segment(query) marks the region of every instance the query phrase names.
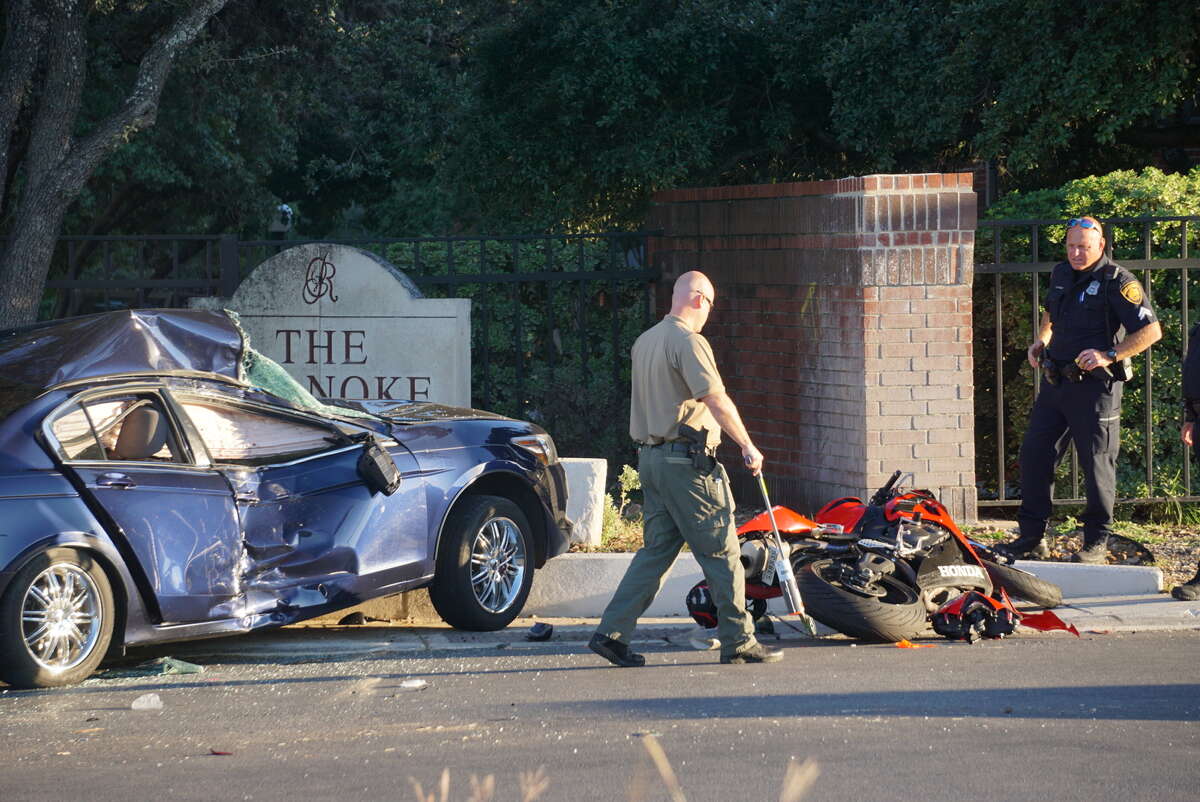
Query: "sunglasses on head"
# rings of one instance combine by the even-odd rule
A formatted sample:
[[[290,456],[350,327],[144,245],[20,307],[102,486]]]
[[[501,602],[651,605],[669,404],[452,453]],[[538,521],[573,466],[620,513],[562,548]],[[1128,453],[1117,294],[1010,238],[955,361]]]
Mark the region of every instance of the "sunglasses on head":
[[[1086,229],[1095,229],[1100,230],[1101,228],[1100,224],[1091,220],[1083,218],[1072,218],[1067,223],[1067,228],[1078,227]]]

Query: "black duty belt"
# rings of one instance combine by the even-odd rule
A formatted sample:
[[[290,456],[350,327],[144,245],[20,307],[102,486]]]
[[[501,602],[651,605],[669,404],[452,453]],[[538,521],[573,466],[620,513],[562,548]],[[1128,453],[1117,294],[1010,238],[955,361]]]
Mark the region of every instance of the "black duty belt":
[[[689,440],[682,439],[666,440],[657,442],[639,441],[637,444],[639,448],[657,448],[666,446],[684,450],[691,450],[694,446]],[[701,451],[710,456],[715,456],[716,448],[710,447],[706,447]]]
[[[1078,383],[1090,378],[1101,380],[1111,380],[1113,374],[1106,368],[1098,367],[1088,371],[1082,370],[1073,360],[1058,360],[1050,358],[1044,358],[1040,363],[1043,376],[1046,381],[1052,385],[1057,385],[1062,381]]]

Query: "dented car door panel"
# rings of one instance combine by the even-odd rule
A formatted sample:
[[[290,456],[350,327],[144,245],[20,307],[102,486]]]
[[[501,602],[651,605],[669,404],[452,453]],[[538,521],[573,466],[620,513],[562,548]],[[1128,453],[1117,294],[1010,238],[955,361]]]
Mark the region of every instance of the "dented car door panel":
[[[338,582],[339,575],[376,576],[375,581],[385,584],[415,575],[424,553],[425,517],[424,492],[413,457],[406,451],[392,455],[405,477],[398,492],[390,496],[370,491],[358,471],[358,460],[364,447],[356,445],[285,464],[251,469],[240,468],[226,469],[226,476],[232,486],[243,531],[246,555],[242,575],[248,589],[285,594],[291,586]]]
[[[239,592],[237,571],[242,549],[242,538],[228,483],[218,472],[181,467],[112,463],[72,466],[87,492],[114,522],[143,569],[165,623],[209,620],[215,608],[228,604]]]

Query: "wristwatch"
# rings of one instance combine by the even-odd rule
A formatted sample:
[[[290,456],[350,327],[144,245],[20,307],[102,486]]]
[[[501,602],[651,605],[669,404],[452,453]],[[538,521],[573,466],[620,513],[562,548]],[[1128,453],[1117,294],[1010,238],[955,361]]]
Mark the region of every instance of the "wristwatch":
[[[1115,349],[1110,348],[1109,350],[1105,352],[1106,357],[1115,362],[1117,358],[1117,353]]]

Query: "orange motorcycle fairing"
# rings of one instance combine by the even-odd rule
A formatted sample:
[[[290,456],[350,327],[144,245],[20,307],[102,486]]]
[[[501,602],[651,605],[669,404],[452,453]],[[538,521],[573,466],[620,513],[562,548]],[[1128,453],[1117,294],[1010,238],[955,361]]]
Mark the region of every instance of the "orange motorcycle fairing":
[[[774,505],[772,510],[781,533],[792,534],[806,534],[818,529],[818,523],[785,507]],[[772,527],[770,517],[765,511],[751,519],[736,530],[739,535],[755,532],[772,532]]]

